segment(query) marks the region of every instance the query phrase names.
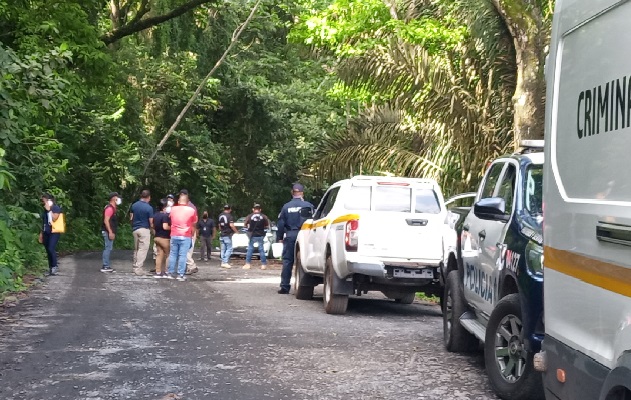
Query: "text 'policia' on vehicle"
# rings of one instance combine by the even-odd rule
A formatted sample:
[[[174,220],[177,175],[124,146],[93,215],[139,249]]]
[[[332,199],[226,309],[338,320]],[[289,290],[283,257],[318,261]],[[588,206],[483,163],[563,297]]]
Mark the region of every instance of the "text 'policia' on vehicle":
[[[540,374],[534,370],[533,355],[540,350],[543,333],[542,313],[543,309],[542,228],[543,217],[542,182],[544,156],[542,141],[523,141],[523,151],[494,160],[489,166],[477,193],[459,197],[473,199],[473,207],[450,207],[450,218],[458,233],[458,251],[445,266],[442,275],[445,281],[445,292],[443,299],[444,341],[448,351],[471,351],[477,349],[480,341],[484,343],[485,364],[491,385],[502,398],[508,400],[529,400],[543,398]]]

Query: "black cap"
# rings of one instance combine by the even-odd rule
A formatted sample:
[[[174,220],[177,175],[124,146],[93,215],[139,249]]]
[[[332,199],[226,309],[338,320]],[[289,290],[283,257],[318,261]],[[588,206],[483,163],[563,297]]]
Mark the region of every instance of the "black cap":
[[[174,199],[174,195],[173,194],[169,194],[165,197],[168,199]]]
[[[108,200],[110,200],[114,197],[120,197],[120,195],[116,192],[110,192],[108,196]]]
[[[226,209],[231,209],[231,206],[229,204],[225,204],[223,208]]]
[[[296,183],[292,185],[292,190],[298,192],[304,192],[304,187],[303,185],[299,183]]]
[[[189,193],[187,189],[182,189],[179,191],[179,195],[187,195],[188,197]]]
[[[261,209],[261,208],[260,204],[256,203],[255,203],[253,207],[255,209]]]

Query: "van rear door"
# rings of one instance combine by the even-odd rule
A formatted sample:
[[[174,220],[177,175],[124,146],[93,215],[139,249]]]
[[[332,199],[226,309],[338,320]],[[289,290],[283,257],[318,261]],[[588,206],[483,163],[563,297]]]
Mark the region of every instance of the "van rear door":
[[[374,183],[371,187],[371,203],[370,212],[362,212],[359,224],[359,246],[358,251],[363,255],[385,258],[398,258],[406,260],[417,259],[442,260],[442,238],[443,226],[446,220],[446,211],[442,203],[442,198],[430,184],[407,183],[399,181],[391,182],[385,180]]]

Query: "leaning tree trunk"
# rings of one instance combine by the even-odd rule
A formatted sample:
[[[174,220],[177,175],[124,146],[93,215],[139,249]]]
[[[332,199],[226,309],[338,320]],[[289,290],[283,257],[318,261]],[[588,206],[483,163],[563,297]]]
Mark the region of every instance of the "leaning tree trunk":
[[[533,0],[492,0],[496,9],[503,19],[512,37],[516,54],[517,76],[515,93],[513,97],[514,107],[514,141],[516,148],[522,139],[543,139],[545,110],[544,102],[545,94],[545,83],[544,70],[546,43],[549,36],[549,26],[544,20],[542,12]]]

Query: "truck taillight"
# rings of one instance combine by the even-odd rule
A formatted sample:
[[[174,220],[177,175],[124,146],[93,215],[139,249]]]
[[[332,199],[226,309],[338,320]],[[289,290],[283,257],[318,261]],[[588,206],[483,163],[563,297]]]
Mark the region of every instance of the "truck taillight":
[[[357,251],[358,245],[358,234],[357,230],[358,230],[359,220],[351,220],[346,223],[345,234],[345,243],[346,251]]]

